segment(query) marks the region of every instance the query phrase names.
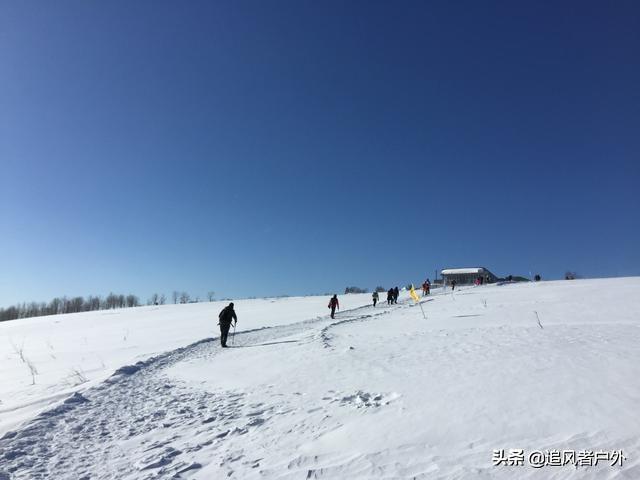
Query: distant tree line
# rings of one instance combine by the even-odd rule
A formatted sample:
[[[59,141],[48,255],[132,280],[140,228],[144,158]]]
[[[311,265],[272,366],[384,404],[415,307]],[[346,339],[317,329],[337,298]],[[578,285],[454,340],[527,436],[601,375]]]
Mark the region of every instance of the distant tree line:
[[[127,295],[111,293],[105,297],[97,296],[79,297],[57,297],[49,302],[26,302],[5,308],[0,308],[0,321],[12,320],[32,317],[112,309],[136,307],[141,305],[139,297],[132,294]],[[172,298],[174,304],[200,303],[200,297],[192,298],[188,292],[173,291]],[[147,301],[147,305],[164,305],[167,301],[165,294],[154,293]],[[206,294],[209,301],[214,301],[215,292],[211,291]]]
[[[48,302],[26,302],[5,308],[0,308],[0,321],[12,320],[31,317],[53,315],[120,308],[135,307],[140,305],[139,299],[136,295],[130,294],[129,295],[110,293],[107,297],[95,296],[90,296],[86,298],[80,296],[69,298],[65,296],[61,297],[57,297]]]
[[[345,290],[345,294],[354,293],[367,293],[368,291],[369,290],[365,288],[365,289],[353,286],[351,287],[346,287]]]

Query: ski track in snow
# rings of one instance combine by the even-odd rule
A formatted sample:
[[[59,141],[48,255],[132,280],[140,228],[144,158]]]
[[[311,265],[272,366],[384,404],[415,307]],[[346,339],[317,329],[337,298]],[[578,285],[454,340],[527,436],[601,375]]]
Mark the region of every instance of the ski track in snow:
[[[136,479],[177,478],[202,466],[189,460],[189,454],[205,447],[215,447],[234,437],[242,436],[276,416],[291,413],[284,405],[265,406],[260,403],[247,403],[244,393],[227,392],[215,394],[168,382],[161,373],[169,367],[184,360],[211,357],[222,353],[218,338],[210,338],[118,369],[107,381],[82,393],[75,393],[60,405],[41,414],[19,430],[7,433],[0,441],[0,479],[90,479],[113,478]],[[325,349],[331,347],[331,329],[343,324],[370,320],[401,306],[392,306],[380,312],[358,315],[358,311],[371,310],[370,305],[337,313],[342,319],[320,318],[283,326],[269,327],[237,333],[237,340],[247,345],[265,345],[285,337],[311,331],[310,341],[320,340]],[[354,394],[323,400],[363,408],[382,405],[385,401],[382,395],[359,391]],[[240,455],[224,458],[223,462],[232,465],[237,462],[258,468],[261,459]],[[157,437],[160,430],[163,440],[138,440],[146,435]],[[96,469],[96,465],[108,465],[107,469]],[[184,439],[183,430],[191,433]]]

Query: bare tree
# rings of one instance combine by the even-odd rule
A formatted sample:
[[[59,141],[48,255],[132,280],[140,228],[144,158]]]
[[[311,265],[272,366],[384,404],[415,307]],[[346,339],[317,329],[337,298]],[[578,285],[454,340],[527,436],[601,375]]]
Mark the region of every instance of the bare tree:
[[[26,305],[26,309],[24,313],[24,318],[40,316],[46,314],[46,304],[34,302],[30,302],[30,303]]]
[[[178,291],[173,291],[172,295],[173,303],[176,304],[178,303],[179,293]]]
[[[211,302],[213,301],[215,296],[215,292],[213,291],[209,291],[207,294],[208,301]]]
[[[139,305],[139,300],[137,296],[130,294],[126,296],[126,306],[130,308],[134,307]]]
[[[69,378],[69,382],[72,386],[76,386],[87,382],[88,380],[83,370],[79,368],[73,367],[68,377]]]
[[[61,299],[59,298],[55,298],[49,303],[48,308],[48,313],[52,315],[54,315],[60,313],[61,307]]]
[[[23,338],[22,344],[21,342],[20,346],[16,345],[11,339],[9,341],[14,351],[20,358],[23,363],[27,363],[26,362],[24,355],[24,345],[25,341]]]
[[[157,305],[159,296],[157,293],[154,293],[151,297],[148,302],[149,305]]]
[[[104,305],[105,309],[113,309],[117,308],[118,298],[118,296],[113,293],[111,293],[106,297]]]
[[[36,366],[32,363],[30,359],[27,358],[25,363],[29,369],[30,373],[32,377],[32,385],[35,385],[35,376],[39,374],[38,373]]]
[[[100,310],[102,302],[101,297],[99,296],[89,296],[85,305],[86,309],[90,311],[93,311]]]
[[[11,306],[7,308],[0,310],[0,320],[4,321],[9,320],[13,320],[18,318],[18,310],[15,306]]]
[[[61,313],[70,313],[70,303],[66,296],[63,296],[61,300]]]
[[[84,298],[82,297],[74,297],[69,301],[70,305],[70,311],[74,313],[83,311],[84,303]]]
[[[160,305],[164,305],[166,302],[166,298],[164,294],[161,294],[158,301]]]
[[[189,303],[190,299],[190,295],[186,292],[182,292],[180,295],[180,303],[183,304]]]

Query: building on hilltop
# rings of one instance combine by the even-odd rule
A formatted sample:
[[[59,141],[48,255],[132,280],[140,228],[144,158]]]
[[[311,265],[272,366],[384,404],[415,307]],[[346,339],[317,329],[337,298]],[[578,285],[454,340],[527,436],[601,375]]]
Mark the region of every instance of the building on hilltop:
[[[498,279],[498,277],[484,267],[470,267],[468,268],[444,269],[441,272],[445,285],[450,285],[453,280],[459,285],[474,284],[479,278],[481,283],[495,283]]]

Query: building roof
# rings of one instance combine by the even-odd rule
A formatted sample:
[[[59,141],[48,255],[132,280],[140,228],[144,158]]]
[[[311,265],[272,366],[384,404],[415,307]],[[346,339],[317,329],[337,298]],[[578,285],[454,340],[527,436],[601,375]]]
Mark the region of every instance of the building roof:
[[[482,267],[474,267],[472,268],[465,268],[449,269],[445,269],[441,271],[442,276],[443,275],[466,274],[480,274],[485,272],[485,269]]]

